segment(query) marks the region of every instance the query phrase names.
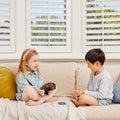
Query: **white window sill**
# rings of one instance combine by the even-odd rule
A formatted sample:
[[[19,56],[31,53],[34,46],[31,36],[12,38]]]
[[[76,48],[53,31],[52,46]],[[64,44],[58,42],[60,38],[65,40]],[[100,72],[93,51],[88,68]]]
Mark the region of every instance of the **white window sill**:
[[[58,53],[54,54],[41,54],[39,55],[40,59],[40,61],[48,62],[46,61],[50,62],[61,61],[61,62],[64,61],[73,62],[77,62],[84,61],[85,54],[75,54],[75,55],[71,53],[63,53],[65,54],[61,53]],[[15,54],[0,54],[0,62],[19,62],[21,55]],[[115,53],[117,54],[106,54],[106,61],[120,61],[120,57],[119,53]]]

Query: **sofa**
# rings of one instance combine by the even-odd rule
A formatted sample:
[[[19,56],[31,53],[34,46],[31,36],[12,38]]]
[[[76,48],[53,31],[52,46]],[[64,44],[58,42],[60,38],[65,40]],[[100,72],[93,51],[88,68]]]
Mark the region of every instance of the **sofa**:
[[[86,89],[87,85],[89,79],[90,71],[85,65],[81,66],[76,63],[72,62],[67,62],[65,63],[40,63],[40,71],[43,77],[44,81],[44,83],[49,82],[55,82],[57,86],[57,91],[55,95],[56,96],[58,96],[58,101],[46,103],[40,105],[34,106],[29,106],[25,105],[25,102],[21,101],[11,100],[7,98],[3,97],[0,98],[0,120],[120,120],[120,104],[111,103],[113,104],[106,106],[84,106],[76,107],[70,100],[72,96],[73,91],[76,89],[81,88]],[[109,65],[104,67],[109,71],[113,80],[114,85],[114,87],[117,82],[120,75],[120,66]],[[19,65],[16,63],[6,63],[2,65],[4,66],[3,67],[7,68],[15,74]],[[12,91],[8,91],[9,93]]]

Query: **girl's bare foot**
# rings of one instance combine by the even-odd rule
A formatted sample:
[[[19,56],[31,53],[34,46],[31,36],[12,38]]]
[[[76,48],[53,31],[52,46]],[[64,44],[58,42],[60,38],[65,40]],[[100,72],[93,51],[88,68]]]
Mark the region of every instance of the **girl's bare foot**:
[[[26,104],[26,105],[31,106],[39,105],[45,102],[45,99],[41,99],[38,101],[29,100]],[[50,98],[47,102],[53,102],[58,100],[58,97],[54,97]]]
[[[39,105],[43,103],[44,102],[40,100],[38,101],[29,100],[27,103],[28,106],[32,106]]]
[[[47,102],[53,102],[58,100],[58,97],[54,97],[50,98]]]

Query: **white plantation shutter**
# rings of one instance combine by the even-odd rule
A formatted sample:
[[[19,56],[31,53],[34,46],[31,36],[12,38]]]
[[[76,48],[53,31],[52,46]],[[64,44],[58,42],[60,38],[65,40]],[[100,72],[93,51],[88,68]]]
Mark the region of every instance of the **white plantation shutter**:
[[[14,16],[13,18],[14,14],[14,0],[0,0],[0,53],[4,53],[13,52],[15,51],[14,33],[15,35],[14,30]]]
[[[71,42],[70,44],[71,36],[71,5],[70,0],[27,0],[27,46],[28,48],[32,47],[37,49],[40,52],[70,52]]]
[[[83,52],[85,52],[89,49],[98,47],[103,49],[106,52],[120,52],[120,0],[83,0],[83,6],[82,10],[83,18],[82,16],[83,20],[82,26],[83,24],[83,30],[82,35],[83,33],[82,44],[82,48]]]

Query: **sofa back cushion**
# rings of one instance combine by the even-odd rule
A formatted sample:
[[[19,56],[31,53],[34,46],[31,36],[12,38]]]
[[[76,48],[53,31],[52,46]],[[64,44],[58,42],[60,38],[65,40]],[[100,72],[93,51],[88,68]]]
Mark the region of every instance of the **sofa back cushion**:
[[[47,63],[49,64],[45,63],[40,63],[40,73],[41,73],[43,77],[44,83],[51,82],[55,82],[57,86],[57,91],[55,95],[58,96],[72,96],[72,93],[75,89],[75,73],[77,65],[76,63],[71,62],[69,63]],[[7,63],[9,64],[5,64],[3,65],[10,69],[15,73],[17,72],[18,67],[18,63]]]
[[[52,64],[40,64],[40,71],[43,77],[44,83],[51,82],[52,82],[56,83],[57,87],[57,91],[55,95],[58,96],[72,96],[72,93],[75,89],[75,72],[77,65],[74,63],[56,63]]]
[[[86,89],[88,84],[89,78],[91,71],[87,66],[80,66],[77,71],[76,74],[76,89],[77,89],[81,88]],[[109,65],[108,67],[108,65],[104,67],[109,73],[111,76],[113,81],[113,85],[114,87],[117,82],[120,75],[120,66],[113,65]]]
[[[115,86],[119,78],[120,74],[120,66],[119,65],[115,66],[117,65],[110,65],[112,66],[108,66],[104,67],[106,68],[106,71],[107,69],[110,74],[112,78],[113,82],[113,86]]]
[[[86,89],[87,87],[87,86],[89,79],[90,73],[90,69],[89,69],[85,66],[81,66],[77,69],[76,74],[76,89],[83,88],[81,89]]]
[[[16,63],[5,63],[3,66],[8,68],[9,69],[15,74],[17,73],[18,65],[20,64]]]

